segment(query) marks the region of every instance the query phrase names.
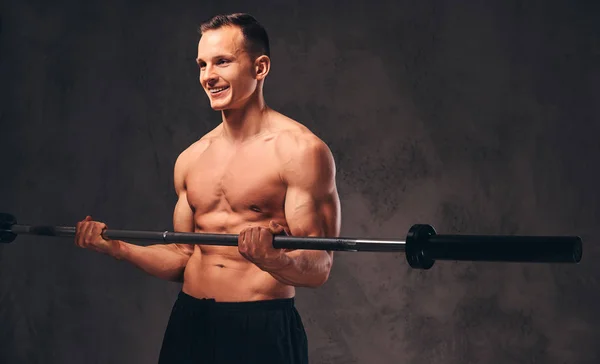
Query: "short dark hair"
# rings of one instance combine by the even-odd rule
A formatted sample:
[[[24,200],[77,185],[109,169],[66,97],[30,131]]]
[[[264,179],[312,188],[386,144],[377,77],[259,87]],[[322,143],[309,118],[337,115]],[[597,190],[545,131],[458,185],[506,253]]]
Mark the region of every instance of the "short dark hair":
[[[252,15],[245,13],[232,13],[234,14],[221,15],[217,15],[202,23],[199,28],[199,32],[201,35],[205,32],[211,30],[215,30],[225,26],[236,26],[240,28],[245,39],[246,49],[254,58],[264,54],[270,57],[270,49],[268,36],[265,29]]]

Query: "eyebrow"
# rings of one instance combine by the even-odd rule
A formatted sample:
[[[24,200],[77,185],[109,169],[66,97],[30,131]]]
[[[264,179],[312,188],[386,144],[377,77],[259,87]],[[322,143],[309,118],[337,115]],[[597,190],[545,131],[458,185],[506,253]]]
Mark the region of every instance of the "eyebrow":
[[[221,55],[217,55],[211,58],[213,59],[213,60],[221,58],[225,58],[234,59],[236,58],[235,55],[231,54],[219,54]],[[196,63],[199,64],[202,62],[204,62],[204,60],[200,58],[196,58]]]

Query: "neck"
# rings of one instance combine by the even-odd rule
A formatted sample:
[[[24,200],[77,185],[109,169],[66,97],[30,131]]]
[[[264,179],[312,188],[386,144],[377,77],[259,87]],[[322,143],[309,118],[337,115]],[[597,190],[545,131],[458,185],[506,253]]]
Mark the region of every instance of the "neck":
[[[244,105],[239,108],[222,110],[223,130],[223,135],[232,142],[243,142],[256,136],[261,133],[265,129],[267,122],[266,116],[268,109],[261,93],[257,92],[250,96]]]

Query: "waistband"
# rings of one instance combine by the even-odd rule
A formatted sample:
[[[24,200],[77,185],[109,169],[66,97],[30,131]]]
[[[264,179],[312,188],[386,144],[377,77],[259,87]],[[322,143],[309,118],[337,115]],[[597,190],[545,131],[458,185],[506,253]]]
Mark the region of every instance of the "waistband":
[[[253,301],[231,302],[226,302],[216,301],[215,299],[207,298],[197,298],[189,295],[182,291],[179,291],[177,302],[189,307],[219,310],[272,310],[293,308],[295,304],[295,298],[276,299]]]

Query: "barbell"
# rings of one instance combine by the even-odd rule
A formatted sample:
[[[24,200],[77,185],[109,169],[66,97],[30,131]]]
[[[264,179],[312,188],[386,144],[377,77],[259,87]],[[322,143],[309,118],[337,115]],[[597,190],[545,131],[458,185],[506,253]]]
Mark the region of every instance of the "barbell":
[[[430,269],[436,260],[539,263],[579,263],[582,257],[582,239],[578,236],[473,235],[438,235],[433,227],[427,224],[415,224],[409,229],[405,240],[371,239],[344,237],[320,237],[274,236],[273,247],[279,249],[296,249],[359,252],[404,252],[408,263],[414,269]],[[237,246],[238,234],[183,233],[185,232],[156,231],[116,230],[106,229],[103,234],[104,238],[117,240],[160,243],[190,243],[206,245]],[[19,234],[56,237],[75,237],[76,227],[40,225],[20,225],[12,214],[0,213],[0,243],[12,243]]]

